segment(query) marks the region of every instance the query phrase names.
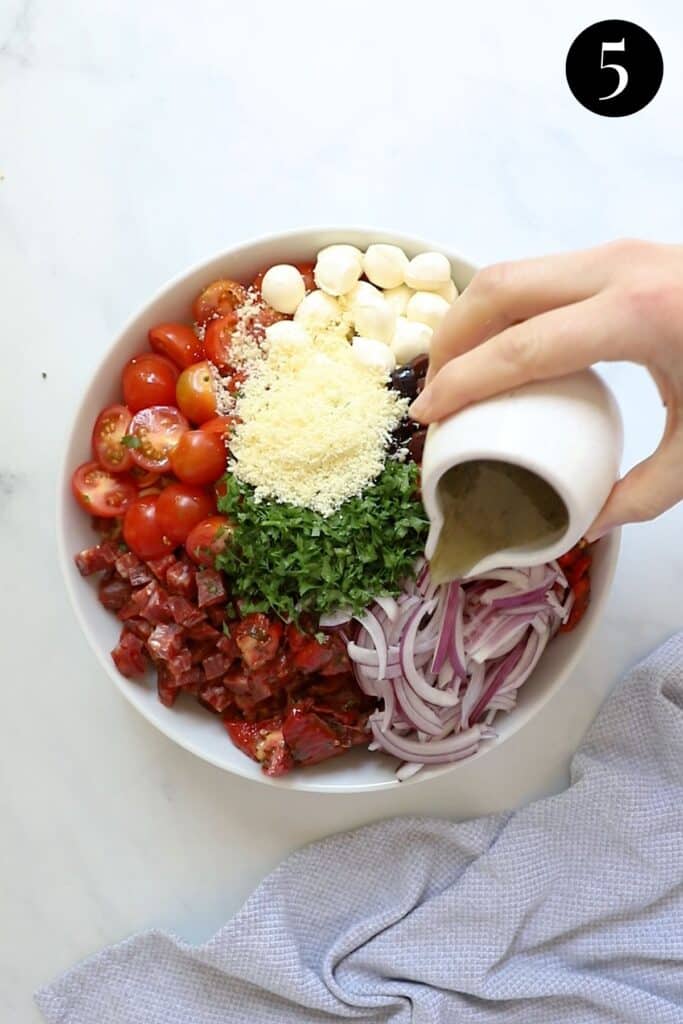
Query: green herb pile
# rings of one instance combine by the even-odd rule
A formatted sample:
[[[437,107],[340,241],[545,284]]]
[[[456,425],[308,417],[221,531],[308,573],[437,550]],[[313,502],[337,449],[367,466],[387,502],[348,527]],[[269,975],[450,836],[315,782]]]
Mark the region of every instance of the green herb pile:
[[[320,615],[341,609],[362,610],[378,595],[397,595],[402,581],[411,575],[415,561],[423,551],[428,524],[418,493],[416,464],[389,460],[379,478],[360,496],[349,499],[339,510],[326,518],[311,510],[268,501],[255,502],[252,488],[229,474],[225,477],[226,495],[218,500],[219,509],[236,525],[229,547],[218,556],[216,565],[231,578],[233,595],[244,598],[250,611],[276,611],[283,619],[296,620],[304,611]]]

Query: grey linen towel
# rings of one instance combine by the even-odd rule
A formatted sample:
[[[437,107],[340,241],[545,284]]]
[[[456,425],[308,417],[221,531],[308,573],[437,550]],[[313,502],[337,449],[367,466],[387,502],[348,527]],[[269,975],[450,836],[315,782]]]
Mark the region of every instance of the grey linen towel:
[[[683,1023],[683,633],[629,673],[605,706],[573,761],[569,790],[514,813],[458,824],[440,820],[396,819],[330,838],[292,855],[262,883],[240,912],[205,945],[193,947],[159,931],[138,935],[83,962],[36,995],[49,1024],[284,1024],[344,1019],[399,1024],[613,1024]]]

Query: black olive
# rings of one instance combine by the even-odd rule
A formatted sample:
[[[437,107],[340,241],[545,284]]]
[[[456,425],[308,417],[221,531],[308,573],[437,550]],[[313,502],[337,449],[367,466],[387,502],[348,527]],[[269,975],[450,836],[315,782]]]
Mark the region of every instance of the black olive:
[[[414,370],[411,366],[403,366],[393,371],[390,378],[390,387],[395,390],[403,397],[412,400],[417,397],[417,377]]]
[[[407,447],[411,457],[414,462],[421,465],[427,429],[423,428],[416,432],[408,442]]]
[[[411,367],[418,378],[424,378],[427,372],[429,360],[427,354],[416,356],[409,365]]]

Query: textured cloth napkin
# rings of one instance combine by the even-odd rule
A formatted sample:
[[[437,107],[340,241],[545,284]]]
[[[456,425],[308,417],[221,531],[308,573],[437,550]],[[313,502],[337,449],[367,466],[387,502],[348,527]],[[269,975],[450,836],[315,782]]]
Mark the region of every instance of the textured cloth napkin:
[[[136,936],[85,961],[37,994],[37,1002],[50,1024],[287,1024],[304,1021],[325,1024],[339,1019],[397,1024],[675,1024],[683,1023],[683,633],[632,671],[605,705],[573,762],[569,790],[512,814],[457,824],[437,820],[397,819],[333,837],[294,854],[260,885],[241,911],[204,946],[190,946],[160,931]]]

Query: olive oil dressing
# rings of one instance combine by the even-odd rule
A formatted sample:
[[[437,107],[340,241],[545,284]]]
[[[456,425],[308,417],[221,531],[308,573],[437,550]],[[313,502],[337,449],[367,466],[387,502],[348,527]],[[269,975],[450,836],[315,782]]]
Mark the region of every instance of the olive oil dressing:
[[[443,512],[444,521],[430,565],[432,579],[437,584],[465,576],[482,558],[501,550],[522,546],[544,547],[556,541],[567,529],[569,518],[565,502],[548,482],[525,468],[504,461],[474,460],[450,467],[438,482],[438,495]]]

